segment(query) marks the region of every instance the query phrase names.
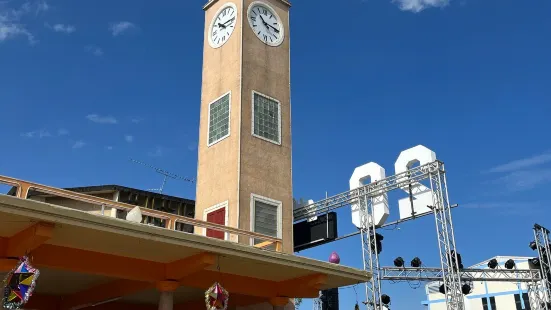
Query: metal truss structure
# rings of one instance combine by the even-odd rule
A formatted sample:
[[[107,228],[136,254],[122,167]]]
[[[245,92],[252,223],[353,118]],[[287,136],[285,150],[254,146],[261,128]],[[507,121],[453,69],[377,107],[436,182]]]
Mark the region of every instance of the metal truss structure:
[[[533,228],[534,232],[535,244],[538,255],[540,269],[542,280],[538,283],[533,283],[530,296],[539,306],[541,305],[540,309],[551,310],[551,305],[549,304],[551,301],[551,263],[549,260],[551,257],[551,253],[549,235],[550,231],[546,228],[536,223]],[[543,295],[539,293],[543,291]]]
[[[465,310],[463,294],[461,288],[463,283],[477,281],[526,282],[532,310],[551,310],[548,302],[551,301],[551,253],[549,235],[549,230],[537,224],[534,227],[535,242],[537,246],[540,263],[540,270],[496,269],[459,269],[456,246],[447,187],[444,164],[438,160],[357,188],[293,210],[295,222],[329,213],[333,210],[353,204],[359,204],[360,213],[360,229],[364,269],[372,273],[372,279],[366,285],[366,306],[368,310],[383,310],[389,308],[381,302],[381,280],[398,280],[442,281],[444,285],[446,305],[447,310]],[[433,205],[429,207],[434,215],[440,256],[440,268],[379,267],[379,253],[376,230],[378,228],[371,219],[373,208],[385,194],[393,190],[407,188],[418,182],[429,179]],[[320,298],[314,300],[313,309],[321,310]],[[412,214],[414,219],[431,213],[418,215]],[[398,220],[397,223],[409,220],[410,218]]]
[[[423,180],[430,180],[430,187],[432,191],[432,199],[433,205],[430,207],[434,214],[440,252],[441,270],[446,290],[446,301],[448,310],[463,310],[463,297],[461,293],[461,284],[457,266],[452,266],[452,262],[458,261],[455,249],[455,239],[451,217],[451,208],[449,203],[446,182],[444,164],[437,160],[432,162],[357,188],[296,209],[293,214],[296,222],[315,216],[326,214],[332,210],[352,204],[359,204],[360,210],[363,261],[365,270],[374,273],[371,281],[366,284],[366,295],[367,299],[366,306],[368,310],[384,310],[381,299],[381,284],[378,252],[374,221],[370,220],[373,213],[372,206],[380,196],[393,190],[408,188]]]
[[[531,283],[541,279],[539,270],[532,269],[522,270],[518,269],[460,269],[459,274],[460,280],[463,282],[473,281],[502,282],[526,282]],[[405,267],[382,267],[380,274],[382,280],[401,281],[441,281],[444,277],[440,268],[420,267],[421,268]]]

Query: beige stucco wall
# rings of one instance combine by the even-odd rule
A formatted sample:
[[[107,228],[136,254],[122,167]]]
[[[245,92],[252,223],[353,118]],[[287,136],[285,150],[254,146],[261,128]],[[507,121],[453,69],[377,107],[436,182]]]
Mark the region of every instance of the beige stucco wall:
[[[285,31],[285,39],[279,47],[271,47],[264,44],[254,35],[246,19],[246,11],[252,0],[231,0],[238,8],[238,22],[232,35],[226,44],[217,49],[211,48],[208,42],[208,30],[212,19],[220,7],[230,0],[220,0],[209,6],[205,13],[205,34],[203,60],[203,76],[200,122],[196,203],[196,218],[204,220],[204,210],[214,205],[227,201],[229,206],[228,225],[247,230],[251,229],[251,193],[282,202],[282,235],[285,252],[293,253],[292,234],[292,182],[291,159],[291,138],[289,30],[289,6],[280,0],[266,0],[277,12],[282,21]],[[281,116],[281,146],[252,136],[252,90],[276,99],[280,102]],[[208,107],[211,102],[228,92],[231,91],[230,126],[230,136],[208,148]],[[240,242],[249,243],[248,238],[240,238]]]

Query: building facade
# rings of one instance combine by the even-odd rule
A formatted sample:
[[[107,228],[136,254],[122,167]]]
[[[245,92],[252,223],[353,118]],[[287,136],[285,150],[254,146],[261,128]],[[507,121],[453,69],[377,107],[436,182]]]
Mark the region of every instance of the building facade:
[[[292,218],[291,121],[290,92],[290,62],[289,17],[290,3],[285,0],[211,0],[204,6],[205,16],[201,103],[196,200],[196,219],[260,233],[283,239],[283,252],[293,253]],[[242,243],[249,243],[248,239],[229,234],[215,235],[210,236]],[[202,229],[198,234],[210,234]]]
[[[65,188],[65,189],[73,192],[80,193],[137,206],[144,209],[151,209],[192,218],[195,216],[195,201],[188,199],[117,185],[101,185],[97,186],[92,186]],[[127,212],[113,208],[106,207],[96,204],[79,201],[72,199],[42,193],[34,191],[29,191],[28,199],[71,208],[98,215],[102,215],[121,219],[125,219]],[[142,223],[160,227],[165,227],[165,220],[148,216],[143,216]],[[176,223],[175,230],[193,233],[195,228],[191,225],[182,223]],[[13,196],[15,195],[16,189],[14,186],[7,194]]]
[[[518,282],[510,282],[476,281],[472,283],[472,290],[470,294],[464,296],[465,310],[531,310],[528,296],[526,283]],[[439,288],[442,283],[435,281],[427,284],[425,288],[426,292],[427,300],[422,302],[427,310],[446,310],[444,295],[439,292]],[[494,258],[498,261],[499,268],[505,269],[504,264],[510,259],[514,260],[517,269],[529,269],[528,259],[533,257],[497,256],[467,268],[484,269],[488,269],[488,262]]]

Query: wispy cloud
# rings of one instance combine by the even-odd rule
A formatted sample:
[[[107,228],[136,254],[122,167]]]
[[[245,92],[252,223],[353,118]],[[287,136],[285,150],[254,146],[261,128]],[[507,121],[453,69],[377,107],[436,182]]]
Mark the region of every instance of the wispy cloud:
[[[530,190],[542,184],[551,183],[551,166],[545,164],[551,163],[551,152],[548,151],[541,154],[535,155],[520,159],[511,161],[507,163],[496,166],[483,172],[487,174],[502,174],[500,176],[490,182],[498,185],[508,192],[514,192]]]
[[[516,171],[521,169],[525,169],[551,162],[551,152],[546,152],[541,154],[521,159],[516,160],[491,168],[486,172],[495,173],[500,173]]]
[[[104,53],[103,49],[97,46],[93,45],[89,45],[85,46],[85,51],[90,53],[95,56],[102,56]]]
[[[165,151],[162,147],[158,146],[152,151],[148,152],[148,156],[155,157],[160,157],[164,155]]]
[[[107,116],[103,116],[96,114],[90,114],[86,116],[87,119],[93,122],[101,124],[116,124],[118,123],[117,119],[112,116],[108,115]]]
[[[87,144],[84,141],[80,140],[76,141],[75,141],[72,146],[73,149],[78,149],[83,147]]]
[[[516,202],[506,201],[486,201],[484,202],[473,202],[465,204],[460,205],[460,208],[475,209],[482,209],[489,210],[495,214],[508,215],[532,215],[533,213],[541,211],[549,205],[549,202],[539,201],[520,201]]]
[[[535,169],[533,170],[525,170],[515,171],[508,174],[495,180],[494,182],[502,186],[509,192],[514,192],[530,190],[540,185],[551,182],[551,169]]]
[[[125,135],[124,138],[126,142],[130,143],[134,141],[134,136],[130,135]]]
[[[24,19],[27,17],[35,17],[39,14],[48,10],[50,6],[44,1],[26,2],[16,8],[8,6],[9,1],[0,1],[0,43],[21,36],[26,37],[30,44],[35,44],[37,41],[34,36],[25,24]]]
[[[121,35],[137,28],[136,25],[130,22],[126,21],[119,21],[121,22],[112,23],[109,27],[110,32],[111,32],[114,37]]]
[[[105,149],[109,151],[113,150],[113,146],[106,146]]]
[[[424,10],[429,8],[440,7],[444,7],[450,4],[450,0],[393,0],[393,2],[397,4],[401,10],[406,11],[410,11],[416,13],[418,13]]]
[[[58,24],[53,25],[46,24],[46,27],[53,30],[53,31],[68,34],[70,34],[76,31],[76,27],[72,25]]]
[[[137,124],[142,122],[143,120],[144,119],[139,117],[135,117],[131,119],[131,122]]]
[[[48,131],[44,129],[40,129],[42,130],[38,130],[21,133],[21,136],[27,138],[39,138],[52,137],[52,134]]]
[[[69,135],[69,131],[63,128],[61,128],[57,130],[57,135],[60,136],[64,136]]]

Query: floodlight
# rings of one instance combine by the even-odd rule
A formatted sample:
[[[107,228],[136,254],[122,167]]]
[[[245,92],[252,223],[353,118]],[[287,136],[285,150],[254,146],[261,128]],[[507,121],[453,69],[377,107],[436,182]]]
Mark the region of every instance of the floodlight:
[[[391,300],[389,296],[385,294],[384,293],[381,297],[381,301],[384,305],[388,305],[389,304]]]
[[[441,294],[445,294],[445,285],[443,284],[439,287],[439,291]]]
[[[371,247],[372,251],[376,251],[375,250],[374,244],[375,244],[376,244],[377,250],[377,254],[380,254],[382,251],[382,241],[384,238],[384,236],[378,233],[376,233],[372,235],[372,238],[374,238],[374,242],[375,242]]]
[[[540,262],[539,258],[530,258],[532,259],[528,259],[528,262],[531,269],[539,269],[540,266]]]
[[[497,259],[494,258],[487,262],[489,263],[487,264],[490,269],[494,269],[498,266],[498,262]]]
[[[422,260],[421,262],[420,258],[416,257],[413,259],[412,258],[411,264],[410,262],[411,266],[412,267],[417,268],[421,266],[422,264]]]
[[[394,266],[397,267],[403,267],[405,263],[404,259],[401,257],[397,257],[394,261]]]
[[[529,246],[532,250],[536,250],[537,248],[537,243],[535,241],[531,241],[533,242],[530,242]]]
[[[462,285],[461,290],[464,295],[469,295],[467,294],[471,293],[472,289],[470,285],[466,283]]]
[[[515,267],[515,261],[511,259],[510,259],[505,262],[505,268],[510,269],[516,268]]]

